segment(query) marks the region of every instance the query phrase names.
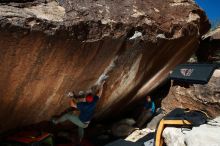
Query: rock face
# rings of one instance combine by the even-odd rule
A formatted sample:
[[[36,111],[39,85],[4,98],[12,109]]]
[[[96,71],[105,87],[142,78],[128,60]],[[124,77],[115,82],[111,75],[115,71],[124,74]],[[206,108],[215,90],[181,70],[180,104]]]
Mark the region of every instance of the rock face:
[[[200,44],[199,48],[196,53],[197,57],[199,62],[212,62],[210,63],[216,62],[220,62],[220,25],[218,28],[212,31],[211,31],[202,37],[202,40]]]
[[[68,106],[65,94],[73,90],[77,92],[81,90],[85,90],[98,83],[103,75],[108,76],[101,99],[98,104],[95,116],[97,119],[109,117],[118,114],[131,104],[153,89],[166,77],[168,72],[177,64],[186,61],[193,52],[197,49],[199,37],[209,29],[209,23],[205,14],[192,0],[144,0],[123,0],[119,1],[91,0],[84,1],[74,0],[60,0],[56,1],[50,0],[25,0],[21,1],[15,0],[11,1],[7,0],[2,0],[0,4],[0,105],[0,131],[41,121],[50,119],[52,115],[59,114]]]
[[[195,85],[189,85],[189,87],[185,87],[178,85],[172,85],[172,86],[169,93],[165,99],[163,99],[162,104],[162,108],[166,110],[167,113],[177,107],[182,108],[188,108],[194,110],[202,110],[206,112],[209,116],[214,117],[219,116],[220,114],[220,70],[216,70],[208,83],[208,84],[203,85],[199,85],[193,84]]]

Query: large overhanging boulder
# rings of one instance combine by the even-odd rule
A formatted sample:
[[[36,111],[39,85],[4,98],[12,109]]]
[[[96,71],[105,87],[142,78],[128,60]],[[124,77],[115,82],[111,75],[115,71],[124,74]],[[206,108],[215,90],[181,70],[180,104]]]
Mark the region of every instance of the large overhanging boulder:
[[[122,0],[118,1],[94,0],[81,1],[77,0],[61,0],[57,1],[49,0],[31,0],[15,1],[4,0],[0,2],[0,61],[0,131],[34,123],[44,120],[50,119],[52,115],[58,114],[64,110],[67,106],[67,98],[65,94],[73,90],[77,92],[81,90],[86,90],[99,82],[101,76],[109,76],[104,86],[104,91],[98,104],[95,116],[97,119],[115,116],[160,84],[164,79],[172,68],[178,64],[187,60],[197,48],[200,35],[208,31],[209,27],[209,22],[204,12],[191,0]]]

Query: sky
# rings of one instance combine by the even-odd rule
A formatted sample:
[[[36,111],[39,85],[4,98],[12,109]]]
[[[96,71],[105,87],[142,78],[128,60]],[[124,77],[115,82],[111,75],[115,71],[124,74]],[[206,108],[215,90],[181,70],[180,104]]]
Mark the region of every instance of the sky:
[[[214,25],[217,23],[215,22],[220,22],[220,0],[195,0],[200,7],[204,10],[205,10],[205,11],[208,16],[208,17],[212,24],[212,27],[216,27]]]

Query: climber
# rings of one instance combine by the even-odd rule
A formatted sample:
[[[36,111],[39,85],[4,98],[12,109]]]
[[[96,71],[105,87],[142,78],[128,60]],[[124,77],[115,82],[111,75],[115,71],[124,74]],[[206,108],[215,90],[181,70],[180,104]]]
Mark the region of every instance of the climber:
[[[80,143],[83,138],[84,134],[84,128],[87,128],[93,115],[97,102],[99,99],[102,93],[104,82],[100,85],[96,85],[91,88],[87,93],[80,91],[78,95],[77,96],[74,92],[70,92],[67,96],[71,98],[70,103],[70,107],[74,110],[70,110],[66,113],[60,117],[55,119],[54,117],[51,121],[55,124],[57,124],[68,120],[78,126],[78,139]]]
[[[145,101],[144,107],[139,116],[137,120],[137,123],[136,123],[139,128],[140,128],[147,122],[152,118],[155,112],[155,104],[154,102],[149,95],[147,95]]]

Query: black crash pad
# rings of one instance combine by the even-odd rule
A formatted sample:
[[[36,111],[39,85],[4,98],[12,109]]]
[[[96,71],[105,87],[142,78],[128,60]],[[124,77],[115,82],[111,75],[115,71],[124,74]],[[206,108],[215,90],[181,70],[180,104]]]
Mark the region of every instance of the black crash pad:
[[[174,69],[170,75],[170,79],[175,81],[188,83],[195,84],[204,84],[208,83],[213,73],[216,68],[216,65],[214,64],[182,64],[180,65],[179,65],[175,68]]]

